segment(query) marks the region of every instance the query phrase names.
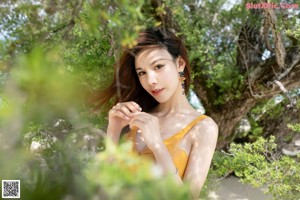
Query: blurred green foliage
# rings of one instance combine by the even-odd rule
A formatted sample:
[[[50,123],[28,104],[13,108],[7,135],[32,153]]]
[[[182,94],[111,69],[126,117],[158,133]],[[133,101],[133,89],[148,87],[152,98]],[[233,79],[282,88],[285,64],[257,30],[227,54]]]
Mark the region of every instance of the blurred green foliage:
[[[271,136],[268,140],[261,137],[254,143],[238,144],[232,143],[229,150],[229,153],[219,152],[215,154],[213,165],[214,168],[213,173],[219,177],[233,173],[237,176],[240,177],[242,182],[250,184],[255,187],[260,187],[264,188],[265,192],[272,195],[272,199],[278,200],[285,199],[290,200],[299,199],[300,195],[299,181],[300,177],[299,173],[300,171],[300,167],[297,163],[299,162],[300,156],[297,156],[295,159],[281,154],[278,150],[275,141],[275,137]]]
[[[181,35],[185,38],[185,42],[189,51],[189,56],[193,69],[192,75],[194,79],[199,80],[206,87],[209,94],[212,97],[214,105],[221,105],[225,104],[233,99],[240,99],[240,91],[245,85],[245,77],[241,75],[236,66],[236,37],[240,30],[240,28],[245,22],[248,12],[243,3],[234,5],[233,9],[226,10],[224,5],[228,1],[222,0],[219,1],[209,1],[194,3],[188,2],[189,7],[185,9],[182,9],[182,4],[176,1],[171,3],[171,4],[174,9],[174,14],[181,31]]]
[[[247,12],[242,4],[235,4],[234,9],[228,10],[222,8],[226,0],[205,2],[206,9],[201,9],[200,2],[186,1],[167,1],[153,9],[150,1],[134,0],[116,0],[112,1],[102,0],[72,0],[16,1],[4,0],[0,3],[0,133],[0,179],[21,179],[21,197],[25,199],[172,199],[188,199],[188,185],[178,188],[174,183],[171,177],[157,178],[158,171],[145,161],[141,161],[129,152],[129,143],[116,147],[110,144],[105,152],[104,130],[107,123],[106,113],[94,113],[86,100],[91,91],[102,89],[109,84],[113,73],[115,60],[120,56],[121,49],[134,45],[138,31],[146,27],[162,24],[156,19],[167,13],[165,7],[172,8],[173,16],[180,28],[179,33],[184,39],[187,45],[191,62],[194,69],[193,78],[207,81],[203,84],[216,93],[215,105],[224,104],[229,101],[240,97],[240,90],[244,86],[244,78],[235,67],[236,55],[235,38],[246,18]],[[205,198],[215,184],[213,178],[225,175],[233,171],[245,180],[255,185],[269,184],[269,192],[277,198],[282,197],[286,199],[296,196],[299,186],[293,186],[299,178],[299,168],[292,159],[284,157],[268,160],[264,156],[273,155],[274,146],[273,141],[258,140],[258,143],[245,145],[233,145],[230,153],[235,156],[224,156],[219,151],[215,156],[212,176],[204,187],[201,197]],[[299,27],[295,27],[288,32],[295,37],[299,37]],[[256,123],[253,136],[257,139],[261,131]],[[294,196],[287,195],[288,189],[292,191]],[[294,125],[292,129],[299,131],[298,125]],[[277,174],[274,169],[279,169]]]
[[[136,155],[131,152],[131,143],[124,143],[118,147],[111,143],[108,143],[106,151],[97,155],[91,162],[85,172],[87,178],[92,187],[93,193],[95,198],[99,198],[99,193],[103,192],[101,198],[106,199],[144,199],[154,200],[157,199],[189,199],[189,190],[187,185],[177,185],[174,181],[172,175],[164,177],[161,177],[159,169],[155,168],[148,160],[142,160]]]
[[[288,127],[294,131],[300,133],[300,124],[288,124]]]
[[[21,179],[21,198],[28,199],[121,199],[187,199],[189,194],[187,185],[179,188],[172,180],[172,176],[158,179],[157,172],[144,162],[141,166],[140,161],[136,156],[129,154],[128,144],[115,147],[111,144],[105,152],[104,130],[106,125],[106,113],[93,113],[87,101],[91,91],[104,88],[109,82],[112,76],[114,63],[121,48],[133,45],[138,32],[147,24],[156,23],[152,18],[145,18],[141,12],[144,1],[133,2],[129,1],[72,1],[56,0],[58,1],[30,2],[2,2],[1,13],[5,40],[1,40],[1,49],[0,122],[0,175],[1,179]],[[133,164],[139,167],[131,169]]]

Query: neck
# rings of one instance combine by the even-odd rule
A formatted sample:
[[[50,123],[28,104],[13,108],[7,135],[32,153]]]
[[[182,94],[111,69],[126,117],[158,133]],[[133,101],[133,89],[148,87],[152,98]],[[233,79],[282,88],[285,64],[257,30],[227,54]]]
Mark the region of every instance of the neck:
[[[159,116],[165,116],[169,114],[181,113],[185,113],[189,112],[193,109],[188,100],[185,94],[184,96],[182,93],[181,87],[179,91],[178,89],[174,94],[167,102],[161,103],[153,110],[153,113],[155,113]]]

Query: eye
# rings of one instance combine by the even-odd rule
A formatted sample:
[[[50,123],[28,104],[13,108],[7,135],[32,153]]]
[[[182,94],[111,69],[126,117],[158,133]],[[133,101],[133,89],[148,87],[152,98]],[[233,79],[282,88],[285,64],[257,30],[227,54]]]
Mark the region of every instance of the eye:
[[[164,65],[159,64],[155,66],[154,70],[158,70],[164,67]]]
[[[137,71],[137,74],[139,77],[145,75],[143,74],[147,74],[143,71],[139,71],[138,73]]]

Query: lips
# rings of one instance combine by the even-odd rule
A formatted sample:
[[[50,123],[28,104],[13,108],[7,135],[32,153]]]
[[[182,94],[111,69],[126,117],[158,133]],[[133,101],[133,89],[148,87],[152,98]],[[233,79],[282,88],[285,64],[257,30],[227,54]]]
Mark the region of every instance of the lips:
[[[165,89],[163,88],[161,89],[156,89],[151,91],[153,95],[158,95]]]

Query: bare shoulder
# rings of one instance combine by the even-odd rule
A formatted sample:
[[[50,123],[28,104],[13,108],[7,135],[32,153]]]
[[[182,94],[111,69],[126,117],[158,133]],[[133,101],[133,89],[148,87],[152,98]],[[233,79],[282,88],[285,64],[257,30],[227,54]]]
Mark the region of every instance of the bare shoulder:
[[[205,140],[207,143],[209,139],[212,142],[216,141],[218,137],[218,127],[216,123],[212,118],[208,117],[205,118],[197,123],[193,128],[193,131],[191,132],[193,140]]]

